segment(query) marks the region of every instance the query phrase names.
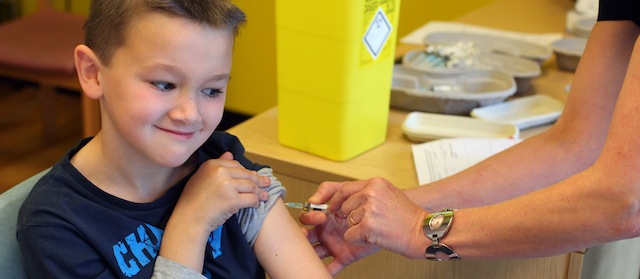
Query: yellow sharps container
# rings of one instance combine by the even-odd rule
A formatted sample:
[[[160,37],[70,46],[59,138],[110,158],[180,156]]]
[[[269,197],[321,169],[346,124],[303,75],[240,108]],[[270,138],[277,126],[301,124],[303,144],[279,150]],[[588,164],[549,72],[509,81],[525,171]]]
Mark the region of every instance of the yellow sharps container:
[[[348,160],[384,142],[386,138],[390,92],[400,0],[332,0],[320,1],[298,0],[276,0],[277,73],[278,103],[278,136],[281,144],[329,159],[339,161]]]

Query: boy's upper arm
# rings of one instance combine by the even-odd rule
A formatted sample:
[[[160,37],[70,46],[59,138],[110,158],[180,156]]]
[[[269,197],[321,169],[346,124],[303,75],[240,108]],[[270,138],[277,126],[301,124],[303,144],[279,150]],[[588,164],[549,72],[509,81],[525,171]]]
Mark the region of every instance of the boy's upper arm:
[[[330,274],[317,254],[302,232],[299,226],[286,208],[283,201],[280,198],[269,212],[260,231],[254,247],[255,252],[259,261],[271,278],[303,278],[304,276],[315,278],[331,278]]]

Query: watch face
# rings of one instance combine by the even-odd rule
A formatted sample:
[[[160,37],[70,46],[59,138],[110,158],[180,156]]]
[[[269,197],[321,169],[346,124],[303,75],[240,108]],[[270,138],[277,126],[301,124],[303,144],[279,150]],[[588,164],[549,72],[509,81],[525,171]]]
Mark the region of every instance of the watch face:
[[[442,215],[435,215],[429,222],[429,226],[432,230],[436,230],[437,229],[441,226],[444,219],[444,216]]]

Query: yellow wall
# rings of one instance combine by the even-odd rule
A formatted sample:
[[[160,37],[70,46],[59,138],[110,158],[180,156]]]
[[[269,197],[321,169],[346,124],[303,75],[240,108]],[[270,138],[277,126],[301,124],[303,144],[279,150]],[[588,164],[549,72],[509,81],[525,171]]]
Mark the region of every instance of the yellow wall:
[[[232,75],[227,97],[227,109],[252,116],[277,105],[276,83],[275,8],[275,0],[231,0],[247,13],[248,19],[247,25],[242,29],[236,42]],[[401,5],[398,32],[400,38],[431,20],[450,20],[494,0],[453,0],[449,1],[435,0],[401,0]],[[90,0],[70,0],[72,13],[88,14]],[[32,12],[36,9],[35,0],[23,0],[23,13],[27,14]],[[63,9],[65,5],[65,0],[53,0],[57,8]]]
[[[227,95],[226,108],[232,111],[249,115],[257,114],[276,105],[276,73],[275,18],[275,0],[233,0],[234,3],[244,10],[247,15],[247,24],[241,29],[235,45],[233,66]]]
[[[89,0],[52,0],[56,9],[62,10],[66,9],[65,5],[69,4],[69,11],[79,14],[84,14],[84,15],[88,14],[90,2]],[[21,1],[22,5],[22,13],[26,15],[32,13],[37,10],[36,0],[25,0]]]

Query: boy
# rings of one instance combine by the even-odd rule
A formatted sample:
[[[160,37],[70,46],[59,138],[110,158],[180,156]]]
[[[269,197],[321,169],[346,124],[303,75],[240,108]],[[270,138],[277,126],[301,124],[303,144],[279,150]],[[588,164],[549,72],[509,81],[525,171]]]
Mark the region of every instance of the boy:
[[[18,239],[31,277],[84,278],[147,278],[152,277],[207,278],[265,278],[264,269],[272,278],[331,277],[285,208],[281,198],[285,191],[268,169],[243,157],[243,148],[236,138],[226,133],[214,132],[222,117],[226,87],[229,80],[234,37],[245,18],[243,12],[226,0],[95,0],[85,27],[86,43],[75,49],[76,69],[85,94],[100,101],[102,129],[94,138],[82,140],[39,181],[23,205],[18,222]]]

